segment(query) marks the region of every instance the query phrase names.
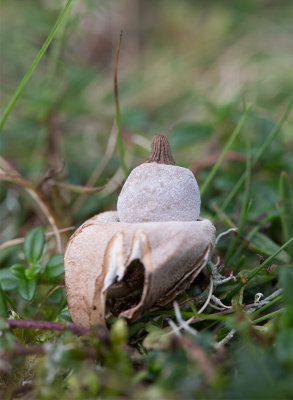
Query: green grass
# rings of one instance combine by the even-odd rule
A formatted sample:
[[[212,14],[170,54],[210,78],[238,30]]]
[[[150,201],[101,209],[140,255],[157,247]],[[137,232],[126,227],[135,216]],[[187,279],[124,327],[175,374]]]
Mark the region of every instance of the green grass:
[[[67,13],[68,10],[73,0],[68,0],[65,5],[60,14],[55,24],[50,33],[39,52],[33,61],[30,67],[21,81],[14,93],[10,101],[5,109],[2,117],[0,121],[0,129],[1,131],[8,116],[12,110],[14,105],[24,89],[26,85],[30,79],[34,71],[43,57],[46,51],[51,43]]]
[[[208,176],[205,180],[201,188],[201,196],[203,196],[208,187],[211,183],[215,177],[216,173],[221,166],[224,160],[224,158],[228,151],[229,151],[241,130],[242,127],[245,122],[247,115],[251,109],[247,109],[242,117],[231,135],[220,156],[215,164],[211,170]]]
[[[292,377],[293,371],[293,189],[292,53],[291,48],[293,6],[291,1],[269,2],[206,2],[174,1],[125,3],[84,1],[44,2],[9,0],[0,2],[5,23],[0,35],[3,68],[1,73],[0,210],[1,228],[0,263],[0,398],[14,398],[18,392],[21,398],[64,399],[128,398],[133,399],[290,399],[293,395]],[[147,311],[142,318],[129,325],[111,314],[107,320],[108,329],[80,336],[70,329],[58,330],[71,321],[67,306],[64,284],[63,254],[57,254],[56,240],[46,214],[60,230],[63,252],[70,235],[80,224],[95,214],[116,208],[117,198],[125,177],[133,168],[146,160],[153,135],[159,133],[168,135],[176,164],[194,170],[202,195],[201,215],[214,223],[219,234],[232,227],[238,230],[221,238],[214,253],[220,259],[219,270],[226,278],[233,272],[234,278],[221,285],[214,280],[213,297],[202,313],[197,314],[205,301],[209,286],[209,268],[197,278],[190,288],[176,298],[181,313],[170,304],[163,309]],[[84,187],[100,171],[96,184],[101,191]],[[113,90],[113,71],[118,81],[119,96]],[[111,128],[116,120],[118,130],[117,143]],[[190,329],[178,329],[182,322],[190,320]],[[47,330],[33,329],[47,322]],[[116,46],[123,29],[123,41]],[[26,194],[33,190],[33,199]]]

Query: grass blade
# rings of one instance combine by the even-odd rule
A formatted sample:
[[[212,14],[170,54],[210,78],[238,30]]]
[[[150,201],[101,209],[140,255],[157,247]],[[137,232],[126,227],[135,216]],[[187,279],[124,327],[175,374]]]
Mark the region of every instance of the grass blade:
[[[64,7],[59,16],[53,28],[36,57],[18,86],[5,110],[0,122],[0,130],[2,129],[8,116],[13,108],[15,104],[22,92],[39,63],[53,39],[61,24],[65,17],[72,0],[68,0]]]
[[[243,125],[250,110],[250,108],[248,108],[243,115],[234,130],[223,150],[218,160],[210,172],[207,178],[201,188],[201,196],[204,196],[203,195],[212,181],[214,177],[221,165],[223,161],[225,156],[233,144],[235,140],[240,132]]]
[[[273,299],[268,303],[263,306],[257,310],[253,312],[252,316],[254,317],[266,310],[268,308],[277,303],[283,299],[283,295],[282,294],[277,297]]]
[[[293,237],[290,239],[284,244],[273,254],[269,257],[257,268],[249,274],[247,278],[245,283],[241,283],[228,295],[227,299],[230,299],[244,286],[266,266],[273,260],[275,259],[277,255],[283,251],[286,247],[293,243]]]
[[[286,172],[282,171],[280,176],[279,185],[280,204],[276,204],[279,211],[283,232],[283,236],[285,241],[289,239],[291,235],[292,231],[293,223],[293,200],[291,194],[290,184],[288,176]]]
[[[118,136],[117,140],[119,148],[120,156],[120,160],[122,169],[125,175],[126,178],[128,174],[127,168],[125,162],[125,152],[123,140],[122,136],[121,121],[121,120],[118,91],[118,81],[117,77],[120,48],[122,35],[122,31],[121,30],[116,52],[114,70],[114,74],[113,78],[114,82],[114,93],[115,103],[116,121],[118,132]]]
[[[251,135],[247,134],[246,147],[246,172],[247,172],[246,176],[245,189],[240,216],[240,221],[239,223],[240,227],[237,234],[232,243],[228,252],[225,262],[228,264],[231,258],[233,259],[235,255],[234,251],[243,231],[245,223],[246,223],[251,206],[252,202],[249,199],[250,188],[251,172],[251,168],[250,145],[250,136]]]
[[[245,224],[247,220],[248,216],[252,204],[251,200],[246,206],[246,208],[241,218],[240,226],[238,230],[238,232],[232,243],[232,244],[229,249],[227,256],[225,258],[225,262],[228,266],[229,264],[229,262],[233,254],[237,244],[242,234]]]
[[[289,103],[284,113],[275,128],[268,137],[261,148],[260,149],[255,158],[251,164],[251,168],[253,168],[262,156],[275,137],[278,135],[293,106],[293,98],[292,98]],[[228,206],[241,187],[245,180],[246,179],[247,171],[245,171],[240,178],[225,200],[222,206],[222,211],[224,211]]]
[[[279,314],[284,312],[284,310],[285,309],[281,308],[277,310],[263,316],[257,319],[253,320],[253,323],[256,324],[257,324],[266,320],[277,315],[279,315]]]

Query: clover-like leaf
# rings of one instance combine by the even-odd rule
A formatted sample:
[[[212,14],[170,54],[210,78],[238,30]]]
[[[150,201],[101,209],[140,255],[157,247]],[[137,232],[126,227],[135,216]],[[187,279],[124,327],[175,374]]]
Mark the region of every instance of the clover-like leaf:
[[[68,308],[67,308],[63,310],[58,314],[57,318],[62,321],[65,321],[72,322],[72,321]]]
[[[64,258],[63,254],[56,254],[51,257],[46,265],[45,274],[48,279],[54,279],[58,277],[64,273]]]
[[[0,269],[0,288],[1,286],[4,291],[12,290],[16,288],[18,283],[18,279],[12,273],[9,267],[7,268]]]
[[[37,281],[36,279],[30,280],[25,279],[21,279],[20,281],[19,279],[18,291],[19,295],[26,301],[31,301],[33,298],[35,294],[37,285]]]
[[[23,264],[17,263],[10,267],[11,274],[17,278],[20,279],[26,279],[26,275],[25,273],[27,268]]]
[[[32,268],[27,268],[25,271],[25,275],[26,279],[31,280],[37,277],[40,273],[42,269],[42,265],[38,263],[36,264],[34,264]]]
[[[45,237],[43,229],[40,227],[38,227],[33,229],[26,235],[24,243],[24,252],[26,260],[31,264],[33,264],[37,262],[41,257],[43,252],[45,241]]]

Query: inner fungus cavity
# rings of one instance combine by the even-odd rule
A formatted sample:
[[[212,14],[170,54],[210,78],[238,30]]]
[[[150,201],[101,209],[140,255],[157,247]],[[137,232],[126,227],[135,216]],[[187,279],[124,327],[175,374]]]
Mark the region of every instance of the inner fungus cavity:
[[[145,276],[145,269],[143,263],[139,259],[135,259],[128,265],[125,273],[123,279],[119,282],[113,283],[109,288],[107,292],[107,305],[109,309],[113,315],[118,315],[122,312],[134,307],[139,304],[143,292],[143,288]]]

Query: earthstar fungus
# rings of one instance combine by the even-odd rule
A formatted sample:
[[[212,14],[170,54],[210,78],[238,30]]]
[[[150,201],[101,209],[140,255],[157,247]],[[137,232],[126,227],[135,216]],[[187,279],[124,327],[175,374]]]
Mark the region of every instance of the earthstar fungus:
[[[167,305],[180,293],[188,288],[206,264],[209,253],[215,243],[215,228],[209,220],[199,218],[200,208],[200,198],[199,189],[195,178],[190,170],[175,165],[167,138],[158,134],[153,140],[149,159],[144,163],[133,170],[126,181],[118,198],[117,210],[99,214],[88,220],[73,234],[68,243],[64,259],[66,288],[69,309],[73,322],[88,327],[98,324],[105,324],[106,311],[133,321],[141,317],[146,311]]]

